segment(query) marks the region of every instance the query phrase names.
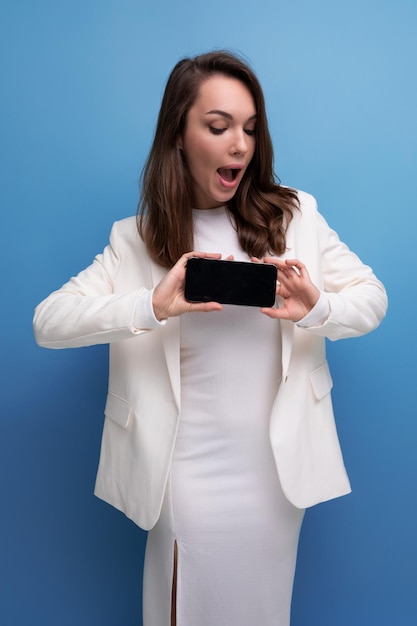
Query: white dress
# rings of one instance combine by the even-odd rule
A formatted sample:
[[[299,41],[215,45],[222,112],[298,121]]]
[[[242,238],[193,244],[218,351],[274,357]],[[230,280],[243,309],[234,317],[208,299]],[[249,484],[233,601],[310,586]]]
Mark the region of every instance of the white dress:
[[[288,502],[282,493],[269,440],[269,417],[281,376],[281,339],[279,322],[262,315],[256,307],[225,306],[222,312],[185,314],[181,318],[181,416],[171,472],[160,519],[148,535],[144,576],[144,626],[170,626],[174,542],[178,547],[176,626],[288,626],[298,539],[303,513]],[[223,208],[194,211],[195,231],[195,249],[234,255],[236,260],[250,260],[240,248],[228,212]]]

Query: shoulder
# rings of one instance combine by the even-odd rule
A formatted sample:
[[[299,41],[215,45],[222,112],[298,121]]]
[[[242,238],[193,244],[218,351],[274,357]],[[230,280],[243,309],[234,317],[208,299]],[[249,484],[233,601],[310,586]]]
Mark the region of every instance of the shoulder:
[[[302,190],[294,188],[290,188],[295,192],[298,202],[292,211],[292,217],[289,223],[291,229],[304,227],[309,228],[314,224],[319,216],[318,208],[318,204],[314,196]]]
[[[131,216],[114,222],[111,229],[111,236],[124,237],[131,237],[138,236],[136,221],[136,216]]]
[[[328,236],[331,230],[326,220],[320,212],[318,207],[318,203],[315,197],[309,193],[297,189],[296,191],[299,202],[299,209],[293,212],[293,217],[289,225],[289,232],[295,232],[311,240],[314,238],[322,239]]]
[[[282,185],[281,184],[281,188],[290,190],[293,193],[295,193],[299,203],[299,211],[295,210],[292,215],[300,217],[305,213],[317,213],[318,207],[317,201],[313,195],[302,190],[295,188]]]
[[[117,221],[113,223],[110,234],[110,247],[116,255],[122,257],[133,255],[143,257],[143,256],[147,257],[147,253],[146,246],[138,231],[136,217],[132,216]]]
[[[317,202],[314,196],[302,190],[296,190],[296,192],[300,203],[300,207],[302,214],[305,210],[307,212],[316,212],[318,207]]]
[[[137,246],[143,244],[143,242],[138,232],[136,217],[135,216],[131,216],[117,221],[113,223],[110,234],[110,243],[112,244],[117,243],[117,245],[122,245],[125,243],[129,245],[133,244]]]

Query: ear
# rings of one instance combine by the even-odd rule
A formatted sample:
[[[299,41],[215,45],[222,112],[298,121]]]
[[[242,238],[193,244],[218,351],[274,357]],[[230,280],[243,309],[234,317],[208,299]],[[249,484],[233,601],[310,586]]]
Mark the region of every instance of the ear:
[[[177,139],[177,147],[181,152],[183,149],[183,140],[182,135],[179,135]]]

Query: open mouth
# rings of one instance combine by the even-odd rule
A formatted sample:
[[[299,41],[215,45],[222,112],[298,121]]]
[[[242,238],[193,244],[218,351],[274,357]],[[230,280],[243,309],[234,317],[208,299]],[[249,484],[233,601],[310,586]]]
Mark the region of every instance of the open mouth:
[[[227,182],[234,182],[239,174],[241,170],[240,168],[220,168],[217,170],[221,178]]]

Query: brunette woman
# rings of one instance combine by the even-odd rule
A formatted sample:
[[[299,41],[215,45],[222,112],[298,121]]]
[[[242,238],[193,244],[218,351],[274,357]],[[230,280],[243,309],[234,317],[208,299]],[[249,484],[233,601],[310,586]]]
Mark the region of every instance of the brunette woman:
[[[37,306],[34,323],[37,341],[50,349],[110,343],[110,377],[96,493],[149,531],[144,574],[144,626],[289,626],[290,605],[299,533],[305,508],[351,491],[337,439],[330,394],[332,383],[325,356],[325,338],[333,340],[361,335],[377,327],[385,313],[387,302],[383,285],[323,220],[311,195],[279,185],[273,175],[273,155],[262,90],[254,73],[242,59],[226,52],[214,52],[178,62],[170,75],[162,101],[154,141],[145,169],[139,215],[114,224],[106,250],[87,268]],[[269,308],[187,302],[183,294],[187,260],[193,256],[274,264],[279,269],[275,304]]]

